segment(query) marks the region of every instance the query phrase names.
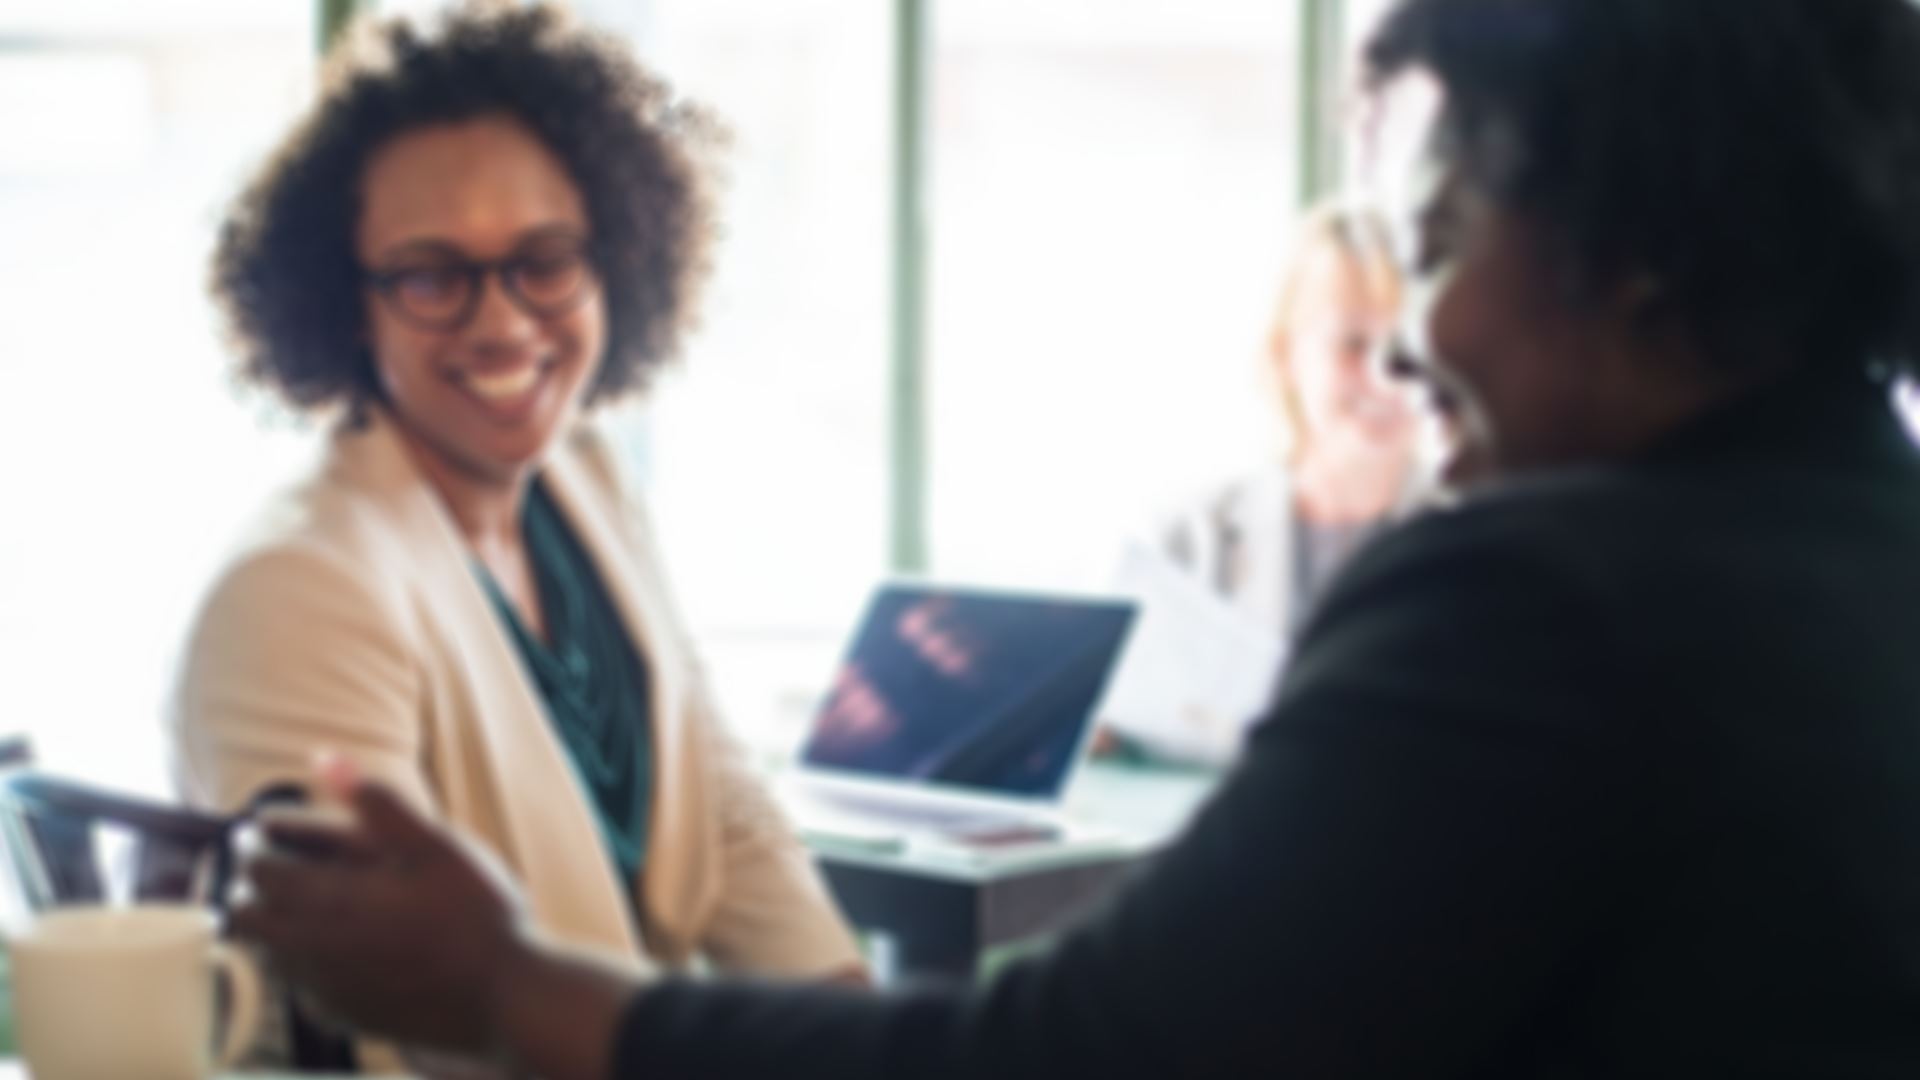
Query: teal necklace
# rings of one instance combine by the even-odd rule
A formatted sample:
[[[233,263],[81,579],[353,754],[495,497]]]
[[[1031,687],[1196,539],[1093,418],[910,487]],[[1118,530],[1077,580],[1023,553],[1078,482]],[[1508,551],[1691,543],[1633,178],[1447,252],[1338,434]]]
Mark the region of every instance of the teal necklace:
[[[477,565],[478,573],[500,617],[504,620],[543,700],[546,713],[594,807],[606,845],[623,881],[631,885],[644,863],[652,787],[649,674],[592,562],[539,482],[529,489],[522,526],[548,636],[544,641],[530,632],[490,573]]]

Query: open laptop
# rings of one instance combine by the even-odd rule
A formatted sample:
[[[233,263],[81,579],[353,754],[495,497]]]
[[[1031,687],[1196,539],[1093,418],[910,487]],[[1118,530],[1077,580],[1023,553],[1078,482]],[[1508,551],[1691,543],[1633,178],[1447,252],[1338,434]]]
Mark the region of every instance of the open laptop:
[[[793,811],[809,838],[888,846],[925,833],[989,846],[1051,839],[1060,835],[1060,801],[1092,731],[1092,722],[1137,613],[1133,601],[1008,593],[895,583],[876,591],[816,714],[801,755]]]

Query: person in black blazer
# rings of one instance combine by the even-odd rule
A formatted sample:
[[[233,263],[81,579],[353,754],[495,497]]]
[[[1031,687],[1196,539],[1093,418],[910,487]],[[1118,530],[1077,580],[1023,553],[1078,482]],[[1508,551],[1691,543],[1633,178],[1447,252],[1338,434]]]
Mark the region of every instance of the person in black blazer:
[[[1478,490],[1378,538],[1337,581],[1313,617],[1244,760],[1187,832],[1086,924],[986,985],[889,996],[740,984],[638,984],[531,941],[508,891],[378,787],[341,782],[360,812],[357,827],[282,826],[233,925],[319,1000],[374,1030],[483,1051],[548,1077],[1056,1077],[1060,1076],[1905,1077],[1920,1075],[1920,459],[1890,407],[1890,383],[1920,366],[1920,11],[1905,0],[1402,0],[1367,52],[1376,86],[1418,72],[1442,88],[1409,251],[1420,310],[1412,364],[1457,429]]]

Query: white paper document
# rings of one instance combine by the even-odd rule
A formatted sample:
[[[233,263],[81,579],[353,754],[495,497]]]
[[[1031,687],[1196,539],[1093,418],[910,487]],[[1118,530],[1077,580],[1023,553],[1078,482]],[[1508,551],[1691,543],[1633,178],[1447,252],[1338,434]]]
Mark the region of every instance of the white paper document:
[[[1278,683],[1286,652],[1285,641],[1276,630],[1259,625],[1208,590],[1203,583],[1152,548],[1131,544],[1116,576],[1115,589],[1140,603],[1140,614],[1100,711],[1103,722],[1162,756],[1194,762],[1224,763],[1236,756],[1247,729],[1265,707]]]

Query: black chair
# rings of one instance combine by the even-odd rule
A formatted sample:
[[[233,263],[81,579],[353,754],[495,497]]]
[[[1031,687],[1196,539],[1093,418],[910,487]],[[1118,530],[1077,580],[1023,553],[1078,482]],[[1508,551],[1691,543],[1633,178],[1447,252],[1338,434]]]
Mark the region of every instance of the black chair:
[[[234,826],[229,820],[125,798],[106,791],[34,771],[12,773],[0,787],[9,828],[8,851],[30,905],[37,909],[58,904],[99,903],[113,899],[102,875],[100,840],[103,826],[127,838],[128,900],[202,903],[221,910],[232,873],[231,836]]]

